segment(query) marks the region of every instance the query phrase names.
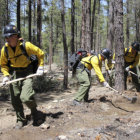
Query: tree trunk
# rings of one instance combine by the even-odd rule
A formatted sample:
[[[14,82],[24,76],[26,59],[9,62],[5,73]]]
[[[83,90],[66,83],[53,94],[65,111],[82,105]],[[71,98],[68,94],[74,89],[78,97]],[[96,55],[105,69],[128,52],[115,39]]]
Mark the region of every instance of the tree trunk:
[[[23,26],[24,26],[23,35],[25,38],[25,33],[26,21],[25,17],[26,13],[26,9],[25,0],[24,1],[24,13]]]
[[[6,19],[5,24],[9,24],[10,22],[9,9],[9,0],[4,1],[6,2]]]
[[[139,5],[140,7],[140,2],[136,0],[135,3],[135,14],[136,28],[136,41],[139,41],[140,43],[140,12]]]
[[[71,0],[71,53],[72,55],[75,51],[74,38],[74,29],[75,15],[75,4],[74,0]]]
[[[93,6],[92,17],[91,30],[91,49],[93,49],[93,39],[94,25],[95,16],[96,4],[96,0],[94,0]]]
[[[37,0],[37,39],[38,47],[41,48],[42,47],[41,44],[41,39],[42,37],[41,36],[42,24],[41,20],[42,22],[42,13],[41,15],[42,11],[41,4],[41,0]]]
[[[32,20],[31,9],[31,0],[29,0],[29,23],[28,21],[29,27],[28,28],[29,40],[31,43],[31,20],[32,22],[31,18]]]
[[[59,29],[58,24],[57,22],[56,27],[55,40],[54,48],[53,51],[53,55],[54,53],[55,48],[57,48],[58,41],[59,33]]]
[[[75,32],[76,36],[76,40],[75,51],[77,51],[78,45],[78,30],[77,32],[78,28],[77,30],[78,26],[78,23],[76,19],[76,34]]]
[[[66,39],[66,32],[65,19],[64,4],[64,0],[61,0],[61,4],[62,8],[61,13],[62,26],[63,34],[62,32],[63,37],[63,41],[64,53],[64,83],[63,86],[64,84],[64,89],[67,89],[68,83],[68,51]]]
[[[130,9],[130,5],[129,7],[130,0],[127,0],[127,13],[126,26],[126,47],[130,46],[129,45],[129,34],[130,36],[129,30],[130,26],[129,28],[129,19]]]
[[[50,14],[51,18],[50,16],[51,26],[50,36],[50,40],[49,53],[49,70],[51,71],[52,58],[53,54],[52,55],[53,45],[53,1],[51,7],[52,7],[51,12],[51,16]]]
[[[86,47],[86,11],[87,7],[86,9],[87,5],[87,0],[82,0],[82,28],[81,32],[82,30],[81,41],[81,48],[85,49]]]
[[[0,51],[2,47],[2,39],[3,41],[2,36],[2,13],[0,13]],[[0,9],[2,9],[2,5],[0,5]]]
[[[113,49],[114,37],[114,0],[111,0],[109,3],[109,14],[108,19],[109,17],[108,28],[108,32],[107,41],[106,48],[108,48],[112,50]]]
[[[17,28],[19,32],[20,30],[20,0],[17,0]]]
[[[95,52],[98,53],[99,53],[100,47],[99,45],[100,41],[99,43],[100,38],[100,34],[99,29],[100,23],[99,25],[100,21],[100,18],[99,20],[100,14],[100,0],[99,1],[98,11],[97,15],[98,13],[97,22],[97,28],[96,37],[96,41]]]
[[[115,34],[114,34],[115,50],[115,62],[116,60],[115,67],[116,74],[117,76],[115,78],[115,87],[119,92],[120,90],[120,92],[124,90],[124,45],[123,28],[123,0],[115,0],[114,3],[114,28]]]
[[[86,17],[86,45],[85,49],[89,52],[91,51],[91,0],[87,0],[87,4]]]
[[[107,4],[107,18],[108,16],[107,25],[107,39],[108,37],[108,30],[109,18],[109,5],[111,0],[106,0]]]
[[[34,27],[33,28],[33,43],[36,44],[36,36],[35,38],[36,30],[35,31],[36,24],[36,0],[34,0],[33,3],[33,12],[34,10],[33,14],[34,12],[33,17],[33,23]]]

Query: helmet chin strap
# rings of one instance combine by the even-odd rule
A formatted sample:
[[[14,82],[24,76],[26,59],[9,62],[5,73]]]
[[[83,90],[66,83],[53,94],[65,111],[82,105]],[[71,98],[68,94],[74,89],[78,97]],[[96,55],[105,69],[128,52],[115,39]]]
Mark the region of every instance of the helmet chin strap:
[[[104,62],[105,59],[101,54],[101,60],[103,60]]]

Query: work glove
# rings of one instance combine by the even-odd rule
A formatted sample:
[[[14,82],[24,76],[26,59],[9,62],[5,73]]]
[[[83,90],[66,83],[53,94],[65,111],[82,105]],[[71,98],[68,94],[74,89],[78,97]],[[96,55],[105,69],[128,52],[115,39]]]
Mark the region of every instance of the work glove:
[[[39,66],[37,70],[36,74],[41,76],[42,74],[43,76],[44,70],[43,66]]]
[[[107,70],[108,74],[110,75],[112,71],[111,70]]]
[[[112,60],[112,64],[115,64],[115,62],[116,61]]]
[[[129,72],[130,69],[129,66],[124,69],[126,70],[124,71]]]
[[[5,83],[9,81],[10,81],[9,76],[5,76],[3,79],[3,85],[7,84]]]
[[[102,83],[103,86],[107,88],[110,87],[108,83],[106,81]]]

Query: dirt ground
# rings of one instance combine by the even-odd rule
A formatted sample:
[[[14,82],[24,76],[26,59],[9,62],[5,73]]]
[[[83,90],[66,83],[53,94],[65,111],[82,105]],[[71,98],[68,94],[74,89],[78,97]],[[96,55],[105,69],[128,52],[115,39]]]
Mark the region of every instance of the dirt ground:
[[[36,95],[38,105],[38,109],[43,117],[43,119],[39,126],[34,126],[30,123],[26,126],[19,130],[15,130],[13,127],[16,121],[15,113],[12,107],[9,99],[0,96],[0,140],[140,140],[140,103],[139,94],[134,89],[126,91],[124,94],[130,97],[137,96],[137,100],[136,103],[132,103],[126,99],[110,90],[103,87],[98,84],[93,83],[90,90],[89,95],[90,102],[79,106],[73,106],[72,101],[77,88],[73,88],[71,84],[67,90],[63,90],[56,85],[54,85],[52,89],[42,93]],[[57,83],[62,83],[62,76],[60,73],[57,79]],[[25,105],[25,114],[29,117],[30,111]],[[53,78],[50,80],[53,81]],[[59,72],[57,69],[57,73]]]

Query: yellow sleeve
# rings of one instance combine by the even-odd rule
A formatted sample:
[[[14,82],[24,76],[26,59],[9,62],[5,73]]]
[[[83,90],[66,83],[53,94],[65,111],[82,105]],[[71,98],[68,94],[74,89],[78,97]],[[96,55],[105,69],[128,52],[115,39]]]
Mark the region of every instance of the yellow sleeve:
[[[4,47],[6,46],[4,46],[1,51],[1,57],[0,61],[1,65],[1,72],[2,72],[4,76],[9,76],[10,74],[9,73],[8,60],[8,59],[5,52],[4,51]]]
[[[33,54],[37,56],[39,61],[39,66],[43,66],[44,64],[44,52],[38,47],[29,42],[26,42],[26,49],[27,53],[29,56]]]
[[[128,66],[131,68],[129,69],[136,67],[137,64],[138,66],[139,60],[139,54],[138,54],[135,59],[135,61],[132,65]]]
[[[101,66],[100,68],[98,57],[96,56],[92,58],[91,61],[92,67],[94,68],[95,72],[98,77],[100,82],[104,82],[105,80],[103,75],[101,71]]]

